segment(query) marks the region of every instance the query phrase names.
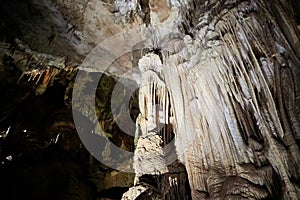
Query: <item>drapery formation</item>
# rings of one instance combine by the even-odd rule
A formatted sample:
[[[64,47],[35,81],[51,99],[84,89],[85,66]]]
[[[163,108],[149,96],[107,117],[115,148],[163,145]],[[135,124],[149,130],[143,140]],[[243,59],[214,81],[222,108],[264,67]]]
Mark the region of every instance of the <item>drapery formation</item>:
[[[191,189],[192,199],[229,199],[238,198],[257,199],[272,198],[297,199],[299,195],[299,154],[299,112],[299,84],[296,79],[299,75],[299,32],[286,7],[291,5],[278,1],[272,3],[265,1],[206,1],[201,2],[191,1],[182,12],[182,25],[187,35],[183,37],[184,47],[180,48],[179,42],[169,46],[177,49],[166,49],[171,52],[160,64],[159,57],[148,54],[141,59],[139,65],[145,65],[152,69],[145,72],[143,79],[148,87],[140,89],[140,110],[144,118],[140,124],[143,134],[152,139],[139,139],[136,151],[137,155],[150,153],[155,149],[163,147],[164,138],[159,136],[159,131],[153,131],[159,122],[155,124],[155,119],[163,116],[163,119],[174,126],[175,140],[175,147],[179,161],[185,165]],[[140,157],[135,162],[140,164],[136,166],[137,177],[153,174],[167,174],[165,167],[158,168],[166,162],[163,158],[164,151],[160,151],[160,155]],[[160,193],[162,199],[174,199],[179,194],[167,194],[167,190]],[[145,148],[141,153],[140,148],[154,141],[153,150]],[[169,100],[165,101],[166,92],[163,88],[167,88]],[[163,110],[156,109],[163,102]]]

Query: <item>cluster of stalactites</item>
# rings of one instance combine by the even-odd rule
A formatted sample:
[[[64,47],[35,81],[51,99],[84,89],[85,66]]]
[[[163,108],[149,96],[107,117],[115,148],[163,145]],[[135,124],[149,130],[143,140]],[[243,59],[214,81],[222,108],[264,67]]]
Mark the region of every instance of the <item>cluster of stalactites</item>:
[[[18,83],[26,77],[28,82],[29,81],[35,82],[36,85],[42,84],[43,85],[48,85],[49,81],[53,79],[53,77],[54,77],[58,74],[60,70],[55,68],[48,68],[44,69],[34,69],[30,71],[25,72],[24,71],[20,77]]]
[[[7,57],[10,59],[11,63],[15,65],[22,73],[19,78],[18,83],[25,80],[32,83],[32,82],[36,84],[41,90],[38,91],[39,94],[43,93],[51,81],[52,82],[63,70],[64,74],[68,75],[72,74],[76,72],[76,67],[66,67],[65,63],[66,59],[65,57],[55,56],[48,54],[38,52],[30,49],[28,45],[19,39],[15,39],[14,43],[11,45],[10,52],[7,52]]]
[[[143,136],[153,132],[158,133],[161,124],[169,124],[169,102],[168,89],[166,85],[162,79],[161,74],[162,64],[158,55],[154,54],[148,54],[139,61],[139,67],[142,72],[142,80],[141,85],[139,89],[139,107],[141,112],[139,118],[140,120],[139,124],[141,127]]]

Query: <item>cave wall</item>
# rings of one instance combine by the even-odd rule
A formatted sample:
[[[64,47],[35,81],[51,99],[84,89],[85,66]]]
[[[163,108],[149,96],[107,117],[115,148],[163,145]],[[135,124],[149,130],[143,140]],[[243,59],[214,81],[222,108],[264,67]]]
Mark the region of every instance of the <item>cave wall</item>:
[[[80,199],[94,199],[99,198],[128,199],[298,199],[299,190],[299,93],[300,53],[298,1],[244,1],[232,0],[212,1],[193,0],[177,1],[135,0],[125,1],[70,1],[66,0],[22,1],[1,1],[1,78],[1,89],[5,95],[1,100],[1,172],[5,178],[1,181],[7,197],[12,199],[27,195],[33,198]],[[86,55],[99,43],[114,35],[135,28],[140,28],[149,33],[155,45],[150,48],[139,43],[131,52],[116,59],[107,71],[102,71],[98,68],[85,70],[79,66]],[[130,114],[136,124],[136,138],[129,136],[118,127],[109,107],[114,87],[119,78],[113,71],[121,72],[133,68],[138,68],[142,76],[137,80],[145,85],[133,95],[130,107]],[[97,104],[97,122],[100,126],[101,134],[92,136],[92,140],[100,141],[95,148],[95,152],[106,152],[101,156],[117,165],[119,157],[113,159],[108,140],[123,150],[135,153],[130,163],[135,174],[114,170],[98,162],[84,147],[77,134],[95,132],[99,129],[95,124],[95,119],[85,113],[93,97]],[[72,103],[72,92],[76,75],[81,70],[88,77],[81,83],[83,88],[88,86],[98,73],[106,73],[99,82],[96,97],[87,93],[78,105]],[[166,44],[151,34],[162,28],[169,29],[173,38]],[[72,107],[85,122],[78,130],[72,119]],[[19,189],[28,184],[20,193],[10,192],[17,181]],[[31,192],[36,186],[40,192]],[[163,49],[158,46],[164,43]]]

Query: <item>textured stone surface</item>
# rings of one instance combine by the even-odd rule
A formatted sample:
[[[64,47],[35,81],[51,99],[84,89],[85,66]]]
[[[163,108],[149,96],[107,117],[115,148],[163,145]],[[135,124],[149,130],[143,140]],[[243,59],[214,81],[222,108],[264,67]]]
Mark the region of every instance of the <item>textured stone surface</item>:
[[[299,178],[300,153],[299,148],[300,141],[299,106],[300,85],[298,79],[300,66],[299,9],[299,1],[235,0],[198,0],[171,1],[161,0],[96,1],[63,0],[25,1],[12,0],[8,2],[1,2],[0,37],[0,63],[1,89],[5,95],[1,98],[0,134],[1,188],[9,192],[13,186],[21,189],[19,193],[5,192],[4,197],[15,199],[27,196],[33,199],[192,199],[298,199],[300,195]],[[120,57],[110,66],[108,75],[116,71],[120,74],[133,67],[138,67],[142,76],[134,81],[144,84],[133,96],[130,105],[130,114],[136,124],[135,140],[119,129],[109,106],[117,77],[102,76],[96,95],[97,119],[102,130],[101,135],[94,135],[93,139],[106,138],[122,149],[134,152],[133,165],[135,174],[116,171],[96,161],[83,147],[76,133],[70,110],[73,85],[78,66],[93,47],[113,35],[132,28],[140,28],[148,33],[151,48],[138,44],[136,50]],[[101,129],[92,123],[93,119],[87,111],[89,103],[95,96],[84,95],[83,104],[73,105],[85,122],[80,129],[89,133]],[[103,157],[118,165],[118,158],[111,158],[112,150],[106,142],[95,148]],[[170,29],[172,38],[161,42],[155,33],[160,28]],[[90,69],[86,78],[82,83],[83,88],[88,86],[98,69]]]

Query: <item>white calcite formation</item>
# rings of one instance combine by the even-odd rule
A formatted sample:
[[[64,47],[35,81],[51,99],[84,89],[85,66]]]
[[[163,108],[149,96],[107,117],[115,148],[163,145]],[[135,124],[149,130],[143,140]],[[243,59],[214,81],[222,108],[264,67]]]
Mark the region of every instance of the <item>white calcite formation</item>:
[[[274,18],[278,15],[283,16],[285,12],[277,6],[273,6],[275,10],[270,10],[268,2],[245,1],[235,6],[228,1],[227,7],[221,3],[209,1],[200,5],[193,1],[193,7],[186,6],[191,10],[182,20],[199,21],[198,29],[193,29],[193,39],[189,36],[183,37],[184,48],[180,48],[174,44],[168,56],[161,60],[158,55],[150,54],[144,55],[139,62],[139,66],[142,72],[142,83],[139,92],[139,98],[140,116],[137,122],[141,131],[135,152],[134,166],[137,178],[136,185],[144,183],[138,179],[144,175],[160,175],[169,173],[164,155],[163,146],[164,140],[159,131],[159,124],[171,124],[174,128],[177,157],[186,168],[191,191],[191,199],[227,199],[238,198],[261,199],[282,194],[284,199],[297,199],[299,195],[299,188],[291,179],[299,180],[300,152],[295,140],[299,137],[298,109],[299,105],[297,98],[300,93],[295,77],[299,76],[299,49],[294,47],[295,43],[299,44],[299,38],[295,29],[288,22],[283,25],[275,23]],[[161,199],[165,199],[165,191],[160,191]],[[275,191],[280,180],[281,192]],[[285,37],[282,32],[283,28],[290,33]],[[170,194],[170,199],[174,199],[178,194]],[[209,10],[204,4],[213,6]],[[160,182],[165,186],[169,183]],[[267,19],[261,21],[262,16]],[[179,189],[184,192],[184,187]]]

